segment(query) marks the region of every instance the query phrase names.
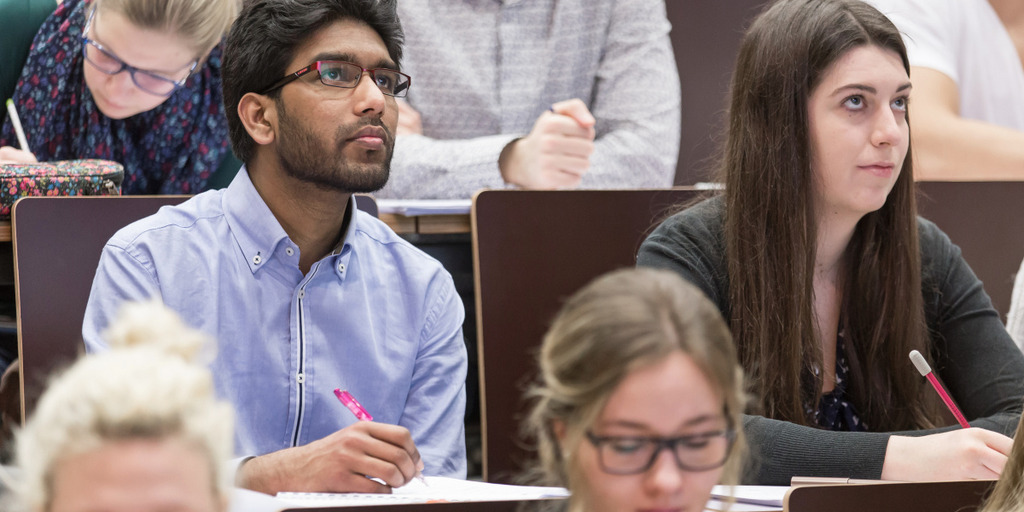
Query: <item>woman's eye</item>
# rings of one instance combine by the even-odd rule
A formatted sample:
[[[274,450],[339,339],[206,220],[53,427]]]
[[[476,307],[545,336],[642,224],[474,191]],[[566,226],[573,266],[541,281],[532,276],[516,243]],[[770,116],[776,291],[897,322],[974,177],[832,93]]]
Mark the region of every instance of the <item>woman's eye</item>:
[[[907,109],[908,99],[904,97],[898,98],[892,102],[893,108],[897,110],[904,111]]]
[[[691,449],[700,449],[704,448],[708,446],[710,442],[709,437],[702,436],[686,439],[683,444],[686,448]]]
[[[852,96],[843,101],[843,105],[848,108],[855,110],[858,110],[864,107],[864,101],[863,97],[859,96]]]
[[[624,439],[611,442],[610,446],[615,452],[625,454],[636,452],[642,448],[643,443],[637,440]]]

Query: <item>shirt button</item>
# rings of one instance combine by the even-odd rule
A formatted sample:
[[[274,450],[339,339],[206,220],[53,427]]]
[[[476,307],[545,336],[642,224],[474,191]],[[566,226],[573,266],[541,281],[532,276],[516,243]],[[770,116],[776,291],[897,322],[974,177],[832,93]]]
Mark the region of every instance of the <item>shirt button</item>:
[[[294,255],[294,251],[291,247],[287,247],[285,251],[288,256],[290,256]]]
[[[339,263],[338,266],[338,272],[342,273],[345,271],[345,267],[344,263]]]
[[[300,289],[298,293],[298,297],[299,299],[303,299],[304,297],[304,289]]]
[[[300,384],[304,383],[304,373],[301,373],[297,374],[297,382]]]
[[[252,261],[254,265],[259,265],[262,261],[262,257],[258,254],[254,256],[253,255]]]

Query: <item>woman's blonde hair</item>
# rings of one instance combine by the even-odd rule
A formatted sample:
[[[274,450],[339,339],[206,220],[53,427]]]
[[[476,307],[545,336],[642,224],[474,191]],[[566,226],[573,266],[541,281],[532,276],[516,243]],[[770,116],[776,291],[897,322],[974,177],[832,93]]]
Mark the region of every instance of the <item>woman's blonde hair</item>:
[[[208,460],[212,477],[211,490],[216,499],[226,501],[231,483],[223,466],[233,452],[233,413],[229,405],[215,398],[212,376],[207,368],[192,361],[204,349],[211,350],[211,340],[204,334],[186,326],[176,314],[157,302],[124,305],[117,320],[104,334],[111,347],[108,352],[85,356],[52,380],[24,429],[17,434],[16,458],[23,476],[15,486],[16,493],[26,510],[48,511],[53,496],[55,471],[63,459],[97,449],[107,443],[128,440],[180,440],[193,447]]]
[[[608,399],[623,379],[635,369],[657,362],[674,351],[681,351],[692,359],[722,399],[725,416],[736,431],[736,438],[723,472],[723,484],[738,484],[745,445],[741,419],[746,402],[740,369],[729,330],[716,307],[695,287],[673,272],[651,269],[623,269],[600,277],[579,291],[567,301],[544,338],[539,357],[540,381],[528,392],[535,404],[524,428],[538,442],[539,464],[527,478],[532,482],[570,487],[574,496],[586,497],[586,484],[576,470],[573,455],[563,453],[553,427],[557,423],[563,425],[566,446],[577,446],[584,438],[584,433],[596,420]]]
[[[180,37],[193,48],[197,59],[204,60],[207,55],[225,36],[239,11],[241,0],[93,0],[98,13],[109,12],[117,12],[138,27],[174,34]]]
[[[1006,464],[990,496],[979,511],[984,512],[1024,512],[1024,421],[1020,421],[1014,436],[1014,442]]]

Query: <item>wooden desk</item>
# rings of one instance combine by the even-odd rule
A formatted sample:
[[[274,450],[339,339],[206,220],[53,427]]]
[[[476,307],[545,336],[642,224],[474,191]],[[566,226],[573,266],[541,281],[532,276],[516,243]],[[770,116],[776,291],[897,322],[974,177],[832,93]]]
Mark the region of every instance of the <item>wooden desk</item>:
[[[0,221],[0,242],[12,242],[12,232],[11,223],[8,219],[8,221]]]
[[[428,215],[412,216],[390,213],[380,213],[379,218],[387,224],[398,234],[463,234],[470,233],[471,229],[470,214],[462,214]]]

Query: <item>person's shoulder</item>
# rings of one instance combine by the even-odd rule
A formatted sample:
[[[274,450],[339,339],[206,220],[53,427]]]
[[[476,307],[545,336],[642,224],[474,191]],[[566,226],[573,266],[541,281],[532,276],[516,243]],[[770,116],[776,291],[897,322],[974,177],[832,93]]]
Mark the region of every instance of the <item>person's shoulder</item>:
[[[685,235],[689,237],[707,237],[716,238],[720,236],[723,230],[725,209],[722,196],[718,195],[685,207],[663,221],[654,233],[671,234],[675,236]]]
[[[163,206],[155,213],[134,222],[117,231],[106,245],[128,249],[137,246],[144,242],[171,239],[180,236],[193,236],[196,230],[212,222],[225,222],[222,204],[223,189],[201,193],[179,204]]]
[[[925,218],[918,216],[917,222],[919,245],[922,251],[926,253],[936,249],[940,249],[952,245],[952,242],[946,233],[933,222]]]
[[[922,217],[917,217],[919,252],[921,256],[921,262],[922,274],[926,281],[932,276],[945,276],[963,257],[960,249],[941,228],[934,223]]]
[[[354,220],[356,224],[354,232],[356,238],[353,242],[357,245],[356,249],[372,251],[383,257],[380,261],[391,261],[394,265],[412,269],[418,269],[424,272],[433,272],[444,271],[443,267],[440,262],[397,234],[384,221],[358,209]]]
[[[55,22],[55,27],[63,27],[64,22],[74,22],[78,25],[84,26],[88,8],[90,3],[85,0],[64,0],[57,3],[56,7],[50,16],[50,21]]]

